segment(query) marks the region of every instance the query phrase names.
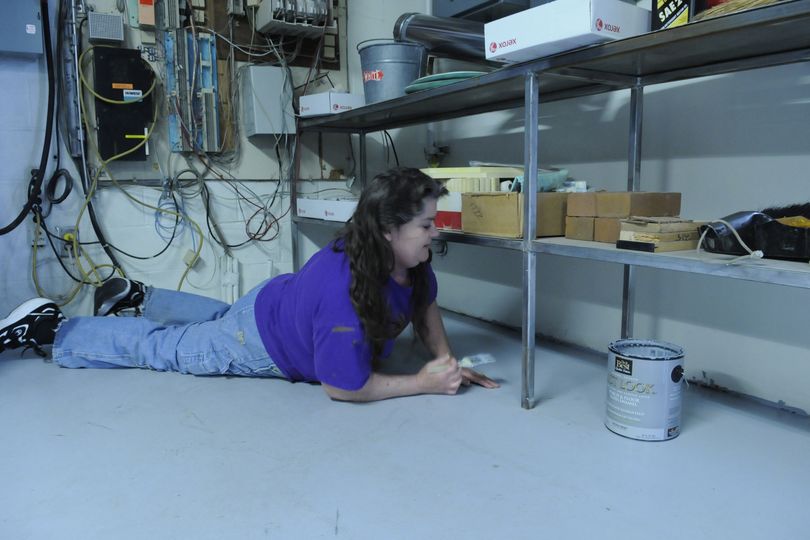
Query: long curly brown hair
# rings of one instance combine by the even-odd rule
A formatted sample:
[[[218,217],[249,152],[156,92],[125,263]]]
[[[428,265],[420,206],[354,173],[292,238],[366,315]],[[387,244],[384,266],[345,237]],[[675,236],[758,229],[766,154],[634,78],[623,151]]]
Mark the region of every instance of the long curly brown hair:
[[[390,244],[384,235],[410,221],[423,210],[425,200],[429,198],[437,199],[448,193],[443,185],[417,169],[411,168],[395,168],[376,176],[363,191],[353,216],[338,234],[338,240],[334,245],[334,250],[345,252],[348,258],[352,277],[350,288],[351,301],[362,325],[366,339],[371,347],[373,361],[380,358],[386,340],[393,338],[403,330],[406,322],[392,320],[386,298],[383,291],[394,268],[394,255]],[[425,314],[428,306],[429,288],[427,265],[431,259],[408,270],[412,288],[411,305],[414,327],[421,334],[425,327]]]

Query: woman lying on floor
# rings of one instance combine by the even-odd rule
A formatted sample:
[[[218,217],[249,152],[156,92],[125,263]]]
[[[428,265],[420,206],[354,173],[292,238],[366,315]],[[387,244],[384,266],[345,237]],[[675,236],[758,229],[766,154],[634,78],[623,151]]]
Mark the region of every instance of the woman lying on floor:
[[[437,282],[429,262],[431,240],[438,235],[434,222],[438,198],[446,193],[444,186],[416,169],[401,168],[376,176],[362,194],[352,218],[334,241],[316,253],[298,272],[266,280],[232,305],[202,296],[150,287],[124,278],[111,279],[95,291],[95,316],[66,319],[52,300],[39,298],[25,302],[0,323],[0,351],[22,347],[40,348],[52,344],[52,359],[63,367],[137,367],[202,375],[220,374],[283,378],[294,381],[320,382],[330,398],[348,401],[370,401],[422,393],[455,394],[460,385],[474,383],[490,389],[499,386],[495,381],[469,368],[461,368],[452,354],[436,300]],[[434,358],[413,375],[388,375],[373,370],[376,363],[390,355],[394,339],[410,322]],[[133,307],[142,317],[105,317]]]

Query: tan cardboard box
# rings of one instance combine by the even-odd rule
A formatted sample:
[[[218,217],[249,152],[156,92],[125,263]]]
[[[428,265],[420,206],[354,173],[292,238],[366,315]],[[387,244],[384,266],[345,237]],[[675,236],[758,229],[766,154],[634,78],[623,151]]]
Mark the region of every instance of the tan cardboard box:
[[[567,206],[567,216],[588,217],[596,216],[596,192],[575,192],[569,194]]]
[[[469,233],[516,238],[522,238],[523,216],[523,203],[522,194],[507,192],[502,193],[462,193],[462,230]],[[563,236],[565,229],[566,204],[568,193],[537,193],[537,236]]]
[[[590,241],[594,241],[594,224],[595,218],[591,217],[573,216],[567,216],[565,221],[566,225],[565,230],[565,237],[570,239]]]
[[[610,218],[598,217],[594,219],[594,229],[593,240],[599,242],[611,243],[614,244],[619,238],[620,234],[621,222],[621,218]]]
[[[679,216],[681,207],[681,194],[676,192],[665,193],[651,192],[596,192],[596,217],[606,217],[625,218],[631,216]]]

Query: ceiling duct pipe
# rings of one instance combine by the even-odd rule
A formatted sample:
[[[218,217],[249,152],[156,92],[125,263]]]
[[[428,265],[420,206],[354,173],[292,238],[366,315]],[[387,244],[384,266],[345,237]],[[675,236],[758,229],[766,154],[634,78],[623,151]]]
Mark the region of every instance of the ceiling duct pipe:
[[[395,41],[412,42],[424,45],[431,55],[479,61],[485,60],[484,29],[484,23],[463,19],[433,16],[417,13],[405,13],[398,18],[395,24],[393,33]]]

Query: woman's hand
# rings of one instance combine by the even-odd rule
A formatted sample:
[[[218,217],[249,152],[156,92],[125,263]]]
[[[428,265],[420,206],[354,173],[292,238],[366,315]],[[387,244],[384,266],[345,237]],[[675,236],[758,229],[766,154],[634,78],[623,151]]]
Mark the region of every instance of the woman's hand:
[[[468,368],[462,368],[461,372],[463,385],[468,386],[474,383],[483,387],[492,389],[501,386],[496,382],[485,375]]]
[[[419,381],[419,386],[423,393],[442,394],[452,395],[457,393],[459,386],[463,383],[462,371],[456,359],[450,355],[445,355],[429,362],[418,372],[417,377]]]

